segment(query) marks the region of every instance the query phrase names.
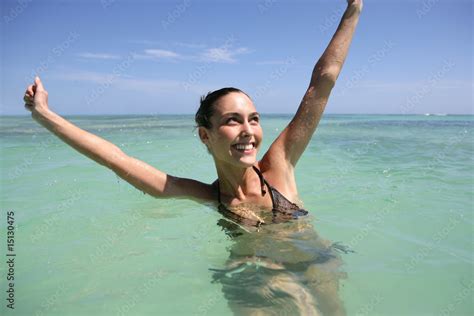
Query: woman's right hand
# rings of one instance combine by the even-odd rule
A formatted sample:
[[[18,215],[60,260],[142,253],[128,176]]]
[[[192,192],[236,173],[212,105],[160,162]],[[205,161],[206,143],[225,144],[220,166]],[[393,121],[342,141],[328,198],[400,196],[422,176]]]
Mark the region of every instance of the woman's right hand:
[[[24,97],[25,107],[27,110],[33,113],[38,112],[40,113],[49,110],[48,105],[48,92],[44,88],[42,83],[39,77],[35,77],[34,84],[27,87]]]
[[[359,11],[361,11],[363,6],[363,0],[347,0],[348,6],[353,6],[357,7]]]

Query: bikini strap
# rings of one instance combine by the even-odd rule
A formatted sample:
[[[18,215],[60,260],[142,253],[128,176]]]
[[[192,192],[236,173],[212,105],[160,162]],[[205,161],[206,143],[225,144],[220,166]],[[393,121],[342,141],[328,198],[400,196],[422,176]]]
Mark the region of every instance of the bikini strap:
[[[254,166],[252,166],[255,171],[258,175],[260,180],[262,196],[265,196],[266,192],[265,187],[266,182],[264,178],[263,179],[263,174]]]
[[[259,169],[254,166],[253,167],[253,168],[258,175],[260,179],[261,185],[262,196],[264,196],[266,194],[265,185],[268,187],[272,202],[272,206],[274,209],[275,203],[274,197],[273,195],[272,188],[269,184],[265,179]]]

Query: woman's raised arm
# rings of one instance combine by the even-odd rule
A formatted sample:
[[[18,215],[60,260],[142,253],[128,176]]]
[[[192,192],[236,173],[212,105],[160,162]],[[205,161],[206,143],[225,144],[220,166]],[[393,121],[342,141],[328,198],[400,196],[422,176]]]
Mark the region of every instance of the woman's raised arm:
[[[313,70],[311,80],[308,88],[295,115],[288,125],[270,147],[266,155],[270,160],[274,157],[279,160],[283,160],[294,167],[308,144],[320,120],[323,113],[329,97],[341,70],[347,55],[363,4],[361,0],[348,0],[348,6],[335,33],[328,46],[316,64]]]
[[[119,148],[115,145],[97,136],[79,128],[50,110],[48,106],[48,93],[44,88],[40,79],[36,76],[34,85],[30,85],[27,89],[24,96],[25,106],[32,114],[32,117],[42,125],[76,150],[100,164],[109,168],[122,178],[138,189],[152,196],[161,198],[166,197],[179,197],[197,200],[202,200],[213,199],[212,193],[207,185],[198,181],[170,176],[139,160],[127,155]]]

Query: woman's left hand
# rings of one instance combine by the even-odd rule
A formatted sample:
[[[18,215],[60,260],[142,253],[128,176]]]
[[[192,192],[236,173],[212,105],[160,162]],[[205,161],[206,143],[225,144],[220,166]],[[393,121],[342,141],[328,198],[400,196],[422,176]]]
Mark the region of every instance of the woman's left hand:
[[[42,83],[39,77],[35,77],[34,84],[27,87],[23,99],[25,103],[25,108],[32,113],[36,112],[47,111],[49,110],[48,103],[48,92],[44,88]]]

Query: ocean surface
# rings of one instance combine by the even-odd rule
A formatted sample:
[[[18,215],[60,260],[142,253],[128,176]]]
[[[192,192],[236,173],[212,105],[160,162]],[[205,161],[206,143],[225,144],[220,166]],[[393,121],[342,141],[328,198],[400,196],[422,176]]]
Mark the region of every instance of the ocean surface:
[[[233,236],[220,225],[222,217],[214,207],[190,201],[155,199],[133,188],[110,171],[76,152],[28,117],[0,117],[1,206],[0,233],[2,262],[8,260],[7,254],[14,254],[14,313],[8,309],[8,265],[1,264],[0,315],[226,315],[260,309],[274,315],[292,315],[310,313],[313,304],[326,311],[345,310],[348,315],[473,315],[474,259],[473,217],[474,167],[474,116],[372,115],[325,115],[296,168],[296,178],[300,196],[311,215],[300,221],[272,225],[257,232],[241,231]],[[217,179],[213,161],[197,138],[192,115],[159,116],[67,116],[73,123],[116,144],[126,153],[172,175],[192,178],[209,183]],[[264,143],[259,159],[290,119],[290,115],[263,115]],[[14,212],[14,248],[7,250],[7,212]]]

